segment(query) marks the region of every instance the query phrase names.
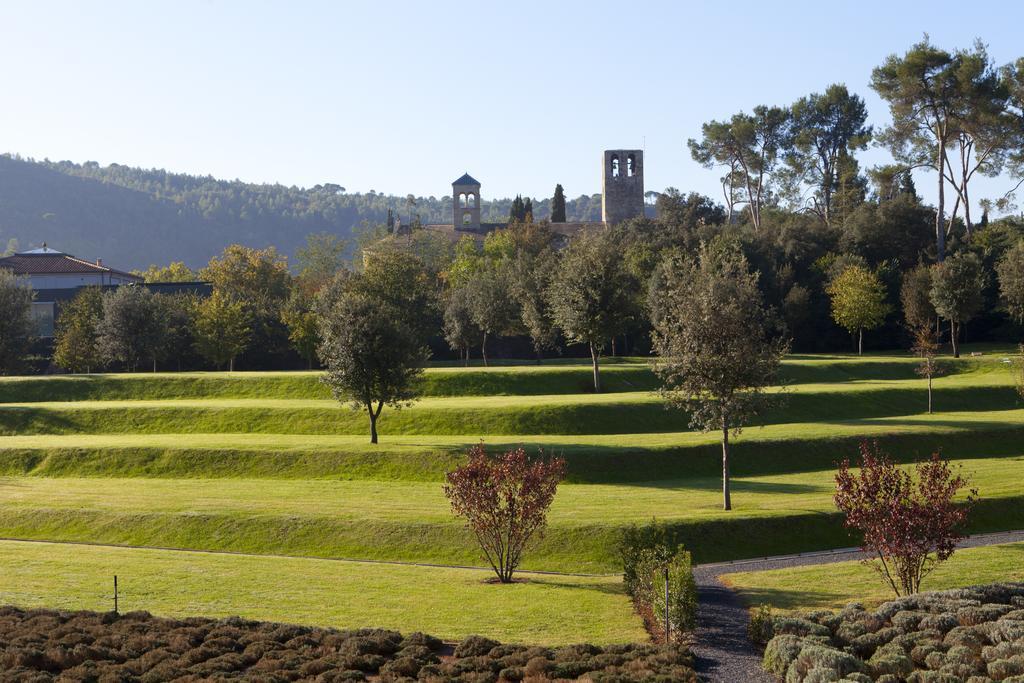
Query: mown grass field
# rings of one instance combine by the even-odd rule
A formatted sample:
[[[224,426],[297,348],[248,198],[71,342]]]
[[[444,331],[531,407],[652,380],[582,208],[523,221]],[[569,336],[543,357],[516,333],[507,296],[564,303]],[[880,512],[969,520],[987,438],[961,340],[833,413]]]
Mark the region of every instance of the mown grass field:
[[[987,348],[984,356],[947,361],[948,374],[935,381],[936,414],[925,415],[926,396],[913,359],[901,355],[793,356],[784,363],[784,402],[734,440],[734,511],[720,510],[720,450],[716,435],[689,431],[687,415],[665,408],[645,360],[617,359],[604,365],[605,394],[589,392],[590,366],[574,362],[482,368],[438,367],[426,372],[422,400],[401,411],[384,410],[380,445],[368,444],[365,415],[334,403],[315,373],[199,373],[0,378],[0,537],[298,556],[314,563],[339,558],[480,566],[481,560],[463,526],[450,513],[440,484],[469,446],[482,440],[495,449],[521,445],[566,457],[569,474],[555,501],[547,535],[524,559],[529,570],[615,575],[620,569],[616,545],[623,526],[658,518],[704,563],[851,545],[831,505],[832,475],[837,460],[855,457],[859,439],[877,438],[905,463],[940,449],[964,468],[982,495],[971,531],[1024,528],[1024,405],[1015,392],[1005,353]],[[554,580],[544,602],[589,605],[579,621],[606,620],[601,610],[620,610],[630,629],[640,628],[611,579],[586,602]],[[71,554],[31,545],[43,580],[32,582],[36,605],[63,592],[72,600],[80,587],[61,566]],[[538,624],[512,620],[492,635],[506,641],[566,642],[564,623],[543,634]],[[385,584],[398,594],[415,594],[449,578],[414,567],[389,575]],[[155,576],[149,556],[124,550],[122,575]],[[271,609],[270,604],[241,590],[233,603],[229,589],[221,603],[227,611]],[[285,620],[339,624],[353,612],[329,612],[310,603],[310,617]],[[578,639],[612,642],[623,632],[580,627]],[[360,603],[384,625],[391,603],[382,599]],[[433,631],[456,635],[457,608]],[[479,583],[481,606],[494,587],[480,583],[486,575],[468,573],[464,580]],[[203,605],[202,589],[189,583],[187,605]],[[251,562],[253,587],[271,566]],[[253,618],[286,618],[278,612],[244,612]],[[153,596],[155,613],[174,601]]]
[[[894,598],[894,594],[878,573],[859,562],[842,562],[833,564],[756,572],[740,572],[724,575],[723,581],[738,591],[742,599],[751,606],[769,604],[778,609],[804,611],[822,608],[838,608],[855,601],[870,607]],[[928,591],[999,582],[1024,580],[1024,542],[957,551],[949,561],[940,565],[926,578],[923,589]]]
[[[0,604],[106,611],[112,608],[112,575],[119,575],[119,607],[124,611],[142,609],[165,616],[239,616],[302,624],[351,628],[386,628],[410,632],[421,630],[453,641],[474,633],[492,637],[512,637],[512,642],[564,645],[583,641],[607,643],[640,642],[647,635],[633,614],[618,577],[576,577],[524,574],[521,582],[503,586],[486,583],[480,570],[390,565],[310,559],[77,546],[73,547],[17,542],[0,542],[3,570],[0,574]]]

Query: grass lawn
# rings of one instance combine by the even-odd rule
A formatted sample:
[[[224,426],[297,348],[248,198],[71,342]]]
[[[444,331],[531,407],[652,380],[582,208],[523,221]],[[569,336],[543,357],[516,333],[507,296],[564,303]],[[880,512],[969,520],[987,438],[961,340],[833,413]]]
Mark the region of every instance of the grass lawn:
[[[580,642],[603,644],[644,641],[647,636],[622,589],[620,576],[582,577],[522,574],[523,582],[507,586],[485,583],[490,575],[483,571],[316,560],[12,542],[0,542],[0,604],[67,609],[109,610],[112,606],[112,575],[118,574],[121,610],[146,610],[158,616],[241,616],[247,618],[343,628],[380,627],[409,632],[421,630],[450,640],[478,634],[508,642],[556,645]]]
[[[0,537],[69,540],[328,557],[440,562],[447,564],[479,564],[479,557],[460,521],[453,517],[439,482],[427,481],[67,477],[7,477],[0,479]],[[524,567],[561,571],[611,572],[618,570],[617,540],[622,527],[656,518],[671,524],[699,561],[730,559],[849,544],[832,507],[833,471],[821,470],[790,474],[733,478],[734,510],[725,513],[720,507],[720,481],[716,476],[628,484],[563,484],[550,511],[548,536],[524,559]],[[1023,525],[1019,473],[1024,467],[1024,456],[963,460],[963,470],[982,493],[987,508],[976,516],[980,528],[990,530],[1002,524]]]
[[[603,366],[607,394],[592,394],[588,362],[486,367],[433,367],[424,374],[422,400],[404,411],[385,409],[380,422],[382,444],[369,445],[366,416],[331,401],[316,372],[151,374],[0,378],[0,537],[252,553],[238,556],[9,542],[0,552],[0,601],[102,609],[110,574],[118,573],[125,589],[125,606],[166,614],[228,614],[327,625],[382,626],[457,637],[475,632],[509,641],[554,643],[643,639],[643,634],[614,578],[586,579],[536,576],[512,587],[488,587],[477,572],[450,566],[482,564],[470,535],[451,514],[439,482],[481,438],[493,450],[521,445],[566,457],[569,474],[554,503],[546,536],[524,556],[524,569],[603,574],[621,571],[617,545],[623,526],[659,518],[700,563],[852,545],[831,503],[835,462],[856,456],[858,440],[877,437],[902,463],[922,458],[938,448],[962,465],[983,498],[972,516],[972,532],[1024,527],[1024,405],[1014,390],[1003,350],[987,349],[985,356],[946,361],[949,373],[935,382],[936,414],[923,414],[927,395],[910,356],[893,354],[792,356],[783,363],[785,402],[733,440],[733,512],[720,511],[720,436],[690,431],[686,414],[665,408],[646,359],[618,359]],[[440,569],[330,561],[329,557],[449,564]]]
[[[859,562],[844,562],[833,564],[755,572],[730,573],[721,578],[725,583],[737,590],[743,600],[751,606],[767,603],[784,610],[809,610],[821,608],[837,608],[854,601],[862,602],[866,605],[875,605],[895,597],[884,578],[873,569]],[[923,588],[927,590],[937,590],[1004,581],[1024,581],[1024,542],[956,551],[950,560],[940,565],[926,578]]]

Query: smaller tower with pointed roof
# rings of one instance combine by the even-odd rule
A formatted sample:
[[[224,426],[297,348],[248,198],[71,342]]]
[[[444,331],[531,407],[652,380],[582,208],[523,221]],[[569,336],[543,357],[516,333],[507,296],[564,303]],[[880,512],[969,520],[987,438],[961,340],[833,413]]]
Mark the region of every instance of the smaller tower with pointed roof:
[[[480,198],[480,183],[467,173],[452,183],[453,189],[453,225],[456,230],[464,230],[477,232],[481,231]]]

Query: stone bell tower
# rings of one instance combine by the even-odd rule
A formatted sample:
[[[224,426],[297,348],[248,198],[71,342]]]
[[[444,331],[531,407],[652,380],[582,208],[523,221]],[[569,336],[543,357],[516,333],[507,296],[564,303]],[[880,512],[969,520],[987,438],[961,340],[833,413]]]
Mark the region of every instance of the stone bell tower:
[[[603,155],[602,210],[602,221],[609,225],[616,224],[630,219],[644,216],[643,150],[606,150]]]
[[[453,226],[455,230],[463,230],[479,232],[481,228],[480,213],[480,183],[467,173],[452,183],[453,189]]]

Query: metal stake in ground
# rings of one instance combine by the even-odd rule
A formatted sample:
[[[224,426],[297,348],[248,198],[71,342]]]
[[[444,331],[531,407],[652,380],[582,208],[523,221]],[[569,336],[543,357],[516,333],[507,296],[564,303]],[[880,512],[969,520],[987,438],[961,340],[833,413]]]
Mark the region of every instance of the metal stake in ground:
[[[669,594],[669,569],[667,564],[664,569],[665,601],[665,640],[666,646],[670,641],[670,617]]]
[[[114,588],[113,598],[114,600],[114,613],[118,615],[118,579],[116,574],[113,578]]]

